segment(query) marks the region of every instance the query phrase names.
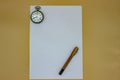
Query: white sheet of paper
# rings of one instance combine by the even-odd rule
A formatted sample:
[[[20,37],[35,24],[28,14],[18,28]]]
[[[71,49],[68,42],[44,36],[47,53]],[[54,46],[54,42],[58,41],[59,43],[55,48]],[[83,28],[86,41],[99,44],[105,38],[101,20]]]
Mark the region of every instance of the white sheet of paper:
[[[80,6],[41,6],[41,11],[44,13],[45,17],[44,21],[42,23],[38,24],[34,24],[34,23],[30,21],[30,79],[71,79],[82,79],[83,77],[83,73],[82,48],[82,7]],[[69,64],[65,70],[62,75],[60,75],[58,74],[65,62],[71,53],[74,48],[74,47],[78,46],[79,48],[79,50],[75,56],[74,56]],[[35,10],[35,6],[31,6],[30,9],[30,13]]]

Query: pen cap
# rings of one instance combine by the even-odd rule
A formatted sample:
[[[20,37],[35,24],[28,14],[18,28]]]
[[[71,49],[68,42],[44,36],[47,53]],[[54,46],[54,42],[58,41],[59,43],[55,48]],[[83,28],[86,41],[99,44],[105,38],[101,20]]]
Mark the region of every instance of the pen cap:
[[[74,50],[73,50],[71,55],[73,56],[76,55],[76,54],[79,49],[78,47],[75,47]]]

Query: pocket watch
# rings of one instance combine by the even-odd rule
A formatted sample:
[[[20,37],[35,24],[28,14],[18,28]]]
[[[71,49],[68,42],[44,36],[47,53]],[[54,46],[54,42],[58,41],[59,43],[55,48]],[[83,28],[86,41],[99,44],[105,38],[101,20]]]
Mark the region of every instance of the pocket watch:
[[[40,11],[41,7],[40,6],[36,6],[35,9],[36,10],[32,12],[30,16],[32,22],[37,24],[41,23],[44,19],[44,15],[42,11]]]

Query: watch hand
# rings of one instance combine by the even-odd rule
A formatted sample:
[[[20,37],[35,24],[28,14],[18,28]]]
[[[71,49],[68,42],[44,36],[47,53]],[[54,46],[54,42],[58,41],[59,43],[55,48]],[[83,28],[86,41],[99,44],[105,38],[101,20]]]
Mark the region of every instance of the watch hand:
[[[33,17],[33,19],[38,17],[36,16],[37,17]]]

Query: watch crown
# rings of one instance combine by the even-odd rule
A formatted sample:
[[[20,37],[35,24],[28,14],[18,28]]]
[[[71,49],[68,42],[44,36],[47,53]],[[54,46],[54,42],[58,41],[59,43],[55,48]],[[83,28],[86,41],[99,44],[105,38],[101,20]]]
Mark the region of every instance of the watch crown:
[[[36,6],[35,8],[38,12],[41,8],[40,6]]]

